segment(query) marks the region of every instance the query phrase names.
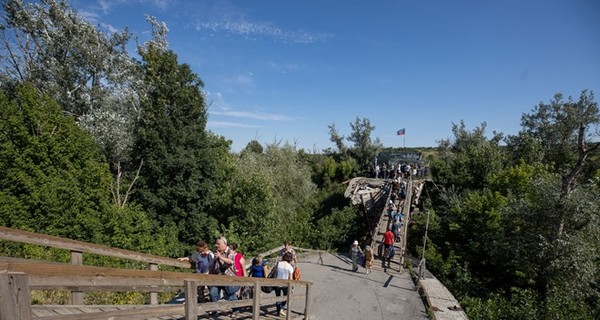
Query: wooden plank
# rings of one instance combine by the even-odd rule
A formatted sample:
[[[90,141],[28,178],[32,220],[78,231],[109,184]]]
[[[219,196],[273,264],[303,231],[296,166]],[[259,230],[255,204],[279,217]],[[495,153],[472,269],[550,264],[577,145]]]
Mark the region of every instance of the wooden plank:
[[[35,319],[46,320],[84,320],[129,319],[144,319],[150,317],[157,317],[157,316],[177,314],[182,315],[183,313],[183,305],[139,305],[135,306],[103,306],[100,308],[96,309],[96,312],[88,313],[82,313],[78,314],[70,313],[68,308],[61,308],[62,314],[54,316],[40,317]]]
[[[9,272],[22,272],[28,275],[31,288],[36,288],[55,286],[62,288],[77,286],[108,287],[120,288],[126,286],[137,289],[155,285],[159,287],[168,286],[183,286],[183,280],[193,280],[205,285],[216,286],[251,285],[255,282],[247,277],[233,277],[221,275],[209,275],[190,273],[110,268],[104,267],[81,266],[53,263],[33,263],[25,259],[6,259],[0,256],[0,269]],[[261,285],[271,286],[282,285],[286,280],[262,278]],[[296,281],[296,285],[312,285],[310,281]]]
[[[81,290],[72,290],[71,293],[71,304],[76,305],[83,305],[84,303],[84,292]],[[82,252],[76,251],[71,251],[71,264],[76,265],[83,265],[83,256]]]
[[[159,304],[158,303],[158,295],[157,291],[152,291],[150,294],[150,304],[155,305]],[[154,263],[150,263],[149,268],[149,270],[154,271],[158,271],[158,265]]]
[[[29,291],[27,276],[24,274],[8,273],[0,274],[0,320],[32,320],[30,298],[30,289]]]
[[[185,318],[188,320],[196,320],[198,315],[197,300],[198,296],[197,291],[198,284],[193,281],[189,281],[185,280],[185,293],[186,297],[185,304]]]
[[[185,308],[183,304],[180,305],[109,305],[85,306],[86,310],[93,312],[75,314],[75,310],[85,310],[80,306],[61,306],[57,305],[51,306],[32,306],[37,312],[43,308],[60,312],[50,316],[35,317],[36,319],[43,320],[79,320],[124,319],[144,319],[148,317],[152,317],[171,316],[175,315],[181,317],[185,314]],[[228,301],[220,301],[216,303],[204,303],[198,305],[197,310],[199,314],[209,310],[214,311],[225,311],[230,310],[234,307],[245,307],[253,305],[253,301],[249,299],[248,300]],[[262,299],[263,305],[268,305],[280,301],[285,301],[289,298],[285,296],[278,297],[275,296]],[[304,294],[291,296],[291,300],[299,300],[305,298]]]
[[[253,289],[254,293],[252,307],[253,305],[253,314],[252,316],[253,320],[257,320],[260,319],[260,312],[261,296],[262,296],[261,292],[261,288],[258,281],[255,281]]]
[[[121,249],[113,248],[106,246],[52,236],[39,234],[5,227],[0,227],[0,239],[5,240],[63,249],[73,251],[96,254],[104,256],[108,256],[149,263],[153,263],[184,268],[190,268],[189,262],[184,262],[173,259]]]

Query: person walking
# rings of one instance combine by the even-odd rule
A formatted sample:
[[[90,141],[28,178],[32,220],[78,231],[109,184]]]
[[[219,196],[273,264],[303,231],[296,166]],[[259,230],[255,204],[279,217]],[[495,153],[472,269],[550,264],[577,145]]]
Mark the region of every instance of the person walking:
[[[367,274],[367,275],[372,272],[372,269],[374,258],[373,252],[370,246],[368,244],[365,248],[364,254],[365,258],[365,267],[366,271],[365,274]]]
[[[390,266],[390,248],[393,247],[394,242],[395,238],[394,233],[392,232],[390,227],[387,227],[386,231],[383,235],[383,239],[382,241],[384,245],[384,251],[382,265],[385,269],[386,260],[388,269]]]
[[[236,276],[237,274],[235,266],[235,253],[227,244],[227,240],[224,236],[217,239],[215,244],[217,249],[215,256],[214,266],[210,273],[230,276]],[[212,286],[210,289],[211,302],[215,303],[219,300],[220,292],[223,292],[225,299],[229,301],[237,301],[238,299],[237,293],[240,289],[240,286]],[[231,317],[233,318],[238,315],[237,308],[232,311]]]
[[[361,254],[363,253],[361,249],[357,240],[355,240],[352,244],[350,250],[350,254],[352,261],[352,269],[354,272],[358,271],[358,260]]]
[[[293,267],[296,266],[297,262],[297,256],[295,251],[291,245],[291,242],[289,241],[284,241],[282,249],[280,251],[280,256],[282,259],[284,255],[288,252],[292,254],[293,258],[292,262],[291,263]]]
[[[277,263],[275,267],[277,268],[276,273],[277,279],[281,279],[292,280],[294,268],[291,264],[293,260],[293,254],[290,252],[286,252],[283,256],[282,260]],[[286,316],[286,312],[284,310],[286,307],[286,301],[282,301],[280,302],[276,302],[277,314],[281,316]],[[275,292],[277,297],[282,296],[280,295],[287,296],[288,294],[288,286],[284,287],[276,287]]]

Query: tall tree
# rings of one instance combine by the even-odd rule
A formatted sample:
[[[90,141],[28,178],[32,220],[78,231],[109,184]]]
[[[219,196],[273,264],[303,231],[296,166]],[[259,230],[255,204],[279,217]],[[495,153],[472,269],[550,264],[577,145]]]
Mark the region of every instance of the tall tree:
[[[376,127],[371,124],[369,119],[364,118],[360,120],[357,116],[354,123],[350,123],[352,131],[347,140],[354,143],[351,151],[354,156],[363,170],[370,168],[371,159],[376,156],[379,150],[384,148],[378,137],[373,140],[371,136]]]
[[[171,226],[177,230],[181,243],[192,243],[203,237],[207,237],[216,226],[216,219],[208,214],[207,210],[215,199],[216,189],[228,171],[222,168],[226,164],[230,142],[211,134],[205,130],[207,118],[205,101],[201,88],[203,84],[197,75],[193,73],[188,65],[178,63],[176,54],[153,43],[148,43],[146,47],[140,48],[145,81],[149,89],[146,96],[141,100],[141,114],[135,128],[135,137],[132,153],[133,163],[144,162],[140,172],[139,187],[134,197],[148,212],[150,216],[164,226]]]

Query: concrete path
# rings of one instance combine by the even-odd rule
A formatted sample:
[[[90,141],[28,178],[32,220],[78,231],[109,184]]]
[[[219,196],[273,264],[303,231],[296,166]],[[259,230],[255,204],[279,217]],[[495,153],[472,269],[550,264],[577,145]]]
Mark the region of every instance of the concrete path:
[[[381,271],[375,271],[365,276],[365,268],[360,268],[358,272],[351,271],[351,261],[345,256],[325,253],[321,255],[323,265],[319,260],[319,254],[315,253],[300,254],[298,258],[303,280],[314,282],[311,291],[311,311],[310,320],[320,320],[339,319],[343,320],[398,319],[428,319],[424,305],[407,271],[401,273],[395,272],[389,274]],[[292,310],[304,311],[304,303],[296,302]]]

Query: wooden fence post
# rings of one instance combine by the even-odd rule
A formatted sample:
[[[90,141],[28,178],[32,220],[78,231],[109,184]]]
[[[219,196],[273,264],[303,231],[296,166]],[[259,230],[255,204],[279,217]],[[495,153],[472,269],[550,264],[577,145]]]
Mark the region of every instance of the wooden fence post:
[[[27,275],[22,273],[5,273],[0,275],[0,320],[32,320],[30,293],[28,282]]]
[[[305,302],[304,319],[307,320],[308,320],[310,309],[310,287],[312,287],[308,284],[306,284],[306,291]]]
[[[71,304],[74,305],[83,305],[84,303],[84,293],[80,291],[72,291],[71,294]],[[71,264],[76,265],[83,265],[83,257],[82,252],[78,251],[73,251],[72,249],[71,254]]]
[[[150,295],[150,304],[153,305],[157,305],[158,303],[158,293],[156,292],[151,292]],[[150,270],[154,271],[158,271],[158,264],[154,263],[150,263],[149,268]]]
[[[260,286],[258,281],[254,281],[253,298],[253,320],[259,320],[260,318],[260,310],[261,286]]]
[[[197,320],[198,314],[197,301],[198,297],[197,286],[198,285],[196,281],[184,280],[185,288],[185,314],[186,320]]]
[[[290,303],[291,302],[291,298],[293,287],[291,280],[288,280],[287,300],[286,307],[287,305],[287,310],[286,319],[289,320],[291,319],[291,311],[292,311]]]

